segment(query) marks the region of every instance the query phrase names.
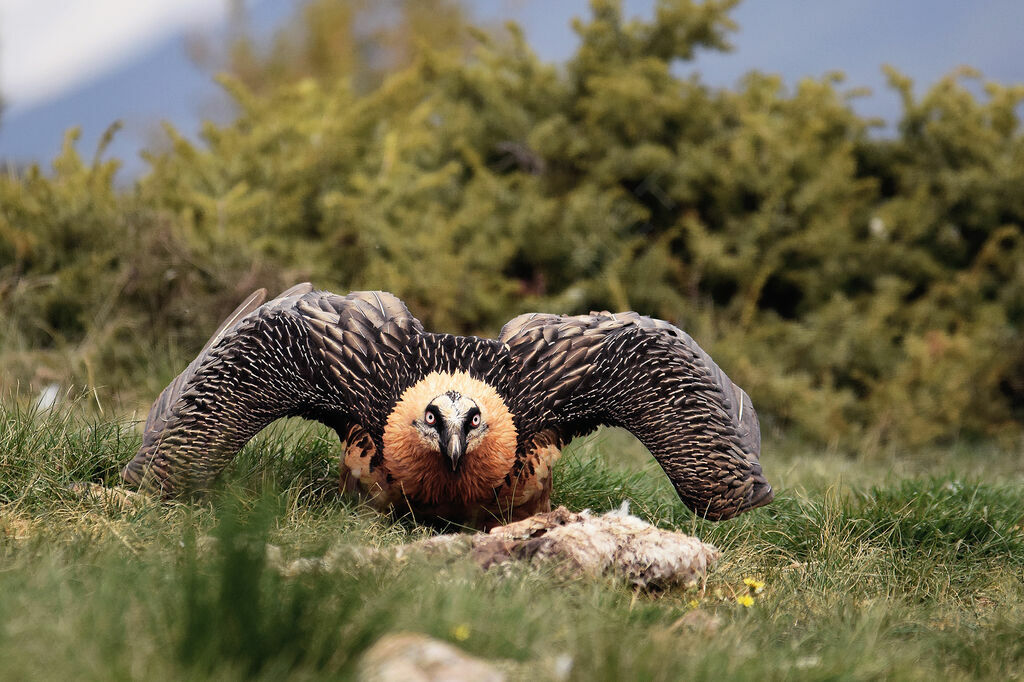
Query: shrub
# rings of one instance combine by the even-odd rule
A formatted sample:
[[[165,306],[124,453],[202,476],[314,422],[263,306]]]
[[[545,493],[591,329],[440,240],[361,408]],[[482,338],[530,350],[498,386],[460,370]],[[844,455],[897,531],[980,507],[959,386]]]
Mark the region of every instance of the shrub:
[[[238,111],[228,125],[206,124],[199,145],[168,129],[169,144],[148,154],[150,170],[127,191],[114,187],[115,162],[82,163],[70,139],[49,177],[36,169],[0,178],[0,300],[5,388],[54,380],[107,385],[131,401],[168,379],[247,290],[310,278],[325,289],[378,288],[394,291],[430,327],[458,333],[495,333],[513,314],[534,309],[571,313],[630,307],[686,327],[752,395],[768,423],[796,430],[819,442],[855,447],[870,443],[922,444],[958,436],[1018,435],[1024,416],[1024,194],[1024,145],[1017,112],[1024,88],[987,84],[985,97],[973,96],[962,72],[945,78],[918,100],[906,78],[891,70],[890,80],[905,102],[896,135],[872,134],[873,122],[856,115],[839,74],[786,88],[777,77],[752,72],[734,89],[712,89],[676,66],[702,49],[724,49],[732,2],[664,0],[651,21],[625,21],[617,1],[594,0],[591,18],[575,23],[581,46],[562,69],[539,61],[516,28],[488,32],[470,27],[453,3],[437,2],[438,39],[430,46],[430,14],[409,12],[399,21],[424,42],[416,51],[407,40],[391,59],[324,58],[356,38],[361,4],[312,2],[269,56],[243,41],[224,80]]]

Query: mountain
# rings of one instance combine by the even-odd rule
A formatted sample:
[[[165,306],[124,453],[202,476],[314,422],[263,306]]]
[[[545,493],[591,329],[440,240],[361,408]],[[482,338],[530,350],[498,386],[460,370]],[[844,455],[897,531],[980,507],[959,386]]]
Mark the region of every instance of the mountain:
[[[818,3],[805,0],[747,0],[732,13],[741,30],[732,37],[736,50],[730,54],[700,53],[694,63],[682,64],[679,69],[697,72],[710,85],[732,87],[751,69],[779,73],[790,86],[805,76],[819,77],[831,70],[844,70],[848,87],[869,86],[875,93],[854,103],[859,112],[894,121],[900,114],[899,98],[886,88],[880,65],[889,62],[915,79],[919,91],[961,63],[979,68],[989,80],[1024,83],[1024,42],[1019,39],[1019,28],[1024,25],[1024,4],[1013,0],[967,3],[956,0],[832,0]],[[83,129],[79,152],[91,158],[104,131],[116,119],[125,123],[106,153],[123,160],[122,181],[137,175],[146,167],[138,152],[153,141],[162,119],[194,137],[203,118],[222,119],[230,114],[229,105],[210,75],[192,63],[186,48],[187,35],[181,31],[105,73],[29,110],[14,110],[0,119],[0,159],[17,164],[39,162],[46,166],[60,149],[64,130],[76,125]],[[572,16],[587,15],[587,0],[480,0],[468,4],[480,20],[493,24],[509,18],[521,23],[534,49],[545,59],[559,61],[571,56],[577,42],[570,26]],[[249,22],[257,34],[268,34],[294,12],[300,0],[262,0],[251,5]],[[627,14],[651,15],[654,0],[627,0],[624,4]],[[213,32],[212,40],[226,39],[227,29],[222,26]]]

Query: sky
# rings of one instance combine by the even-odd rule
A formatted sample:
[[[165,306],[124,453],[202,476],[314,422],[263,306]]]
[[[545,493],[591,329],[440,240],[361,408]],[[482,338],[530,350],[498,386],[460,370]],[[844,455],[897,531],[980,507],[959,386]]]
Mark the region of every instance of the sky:
[[[152,141],[163,118],[185,133],[194,136],[202,119],[223,112],[219,91],[209,75],[191,61],[185,46],[187,36],[223,37],[228,0],[0,0],[0,93],[6,105],[0,119],[0,160],[48,165],[60,147],[65,129],[77,124],[82,127],[81,152],[90,158],[102,133],[116,119],[125,125],[107,152],[126,161],[122,175],[133,176],[145,170],[138,152]],[[788,85],[838,69],[846,73],[849,87],[868,86],[875,94],[857,101],[858,112],[894,122],[900,114],[899,99],[886,88],[881,65],[892,64],[914,79],[920,90],[961,64],[977,67],[988,79],[1008,83],[1024,83],[1024,3],[1020,0],[746,0],[731,14],[741,29],[730,37],[736,49],[728,54],[701,52],[694,62],[679,66],[682,71],[697,71],[711,86],[732,87],[751,69],[780,74]],[[481,21],[515,20],[522,25],[532,46],[546,61],[561,61],[572,55],[577,40],[570,27],[571,17],[587,15],[587,0],[476,0],[466,3]],[[247,0],[250,22],[257,31],[268,35],[294,12],[301,0]],[[655,0],[624,0],[626,14],[651,16]]]
[[[181,29],[211,27],[224,20],[226,4],[204,0],[190,0],[127,2],[123,0],[91,0],[84,2],[61,0],[1,0],[0,5],[0,56],[0,82],[13,114],[45,102],[143,53],[153,44],[172,36]]]

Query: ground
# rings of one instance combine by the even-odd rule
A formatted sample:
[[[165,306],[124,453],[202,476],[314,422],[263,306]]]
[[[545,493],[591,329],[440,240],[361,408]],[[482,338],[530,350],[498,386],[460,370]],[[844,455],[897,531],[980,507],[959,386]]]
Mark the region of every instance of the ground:
[[[652,679],[1020,679],[1024,667],[1024,474],[1019,447],[961,444],[923,452],[826,453],[768,433],[761,462],[778,495],[774,504],[720,524],[697,521],[677,500],[652,459],[627,435],[610,430],[576,443],[555,469],[555,503],[604,511],[630,498],[634,512],[660,525],[682,529],[722,548],[723,556],[704,587],[648,594],[611,580],[565,580],[545,569],[524,567],[484,572],[472,565],[414,558],[396,562],[359,562],[342,571],[284,579],[264,563],[266,542],[279,546],[285,558],[314,555],[340,545],[385,546],[436,533],[408,518],[384,517],[334,496],[337,438],[315,427],[285,421],[256,439],[227,471],[218,494],[202,501],[123,508],[115,501],[84,501],[67,487],[76,480],[115,484],[119,465],[131,457],[140,440],[133,424],[63,415],[37,416],[0,412],[0,660],[9,679],[270,679],[351,678],[363,651],[385,632],[414,631],[441,638],[480,658],[505,661],[514,678],[591,680]]]

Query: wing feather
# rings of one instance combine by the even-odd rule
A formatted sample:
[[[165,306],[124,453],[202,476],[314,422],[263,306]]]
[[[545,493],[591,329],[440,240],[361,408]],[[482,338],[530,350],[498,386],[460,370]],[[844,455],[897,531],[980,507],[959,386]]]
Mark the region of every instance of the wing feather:
[[[244,301],[225,319],[194,360],[161,392],[149,414],[144,429],[148,431],[161,421],[165,422],[168,415],[168,409],[178,398],[182,389],[188,382],[207,356],[210,348],[215,344],[243,318],[265,302],[267,292],[263,287],[254,292]]]
[[[693,510],[709,518],[724,519],[771,500],[772,494],[759,464],[760,436],[757,416],[749,398],[689,335],[669,323],[633,313],[599,313],[573,317],[544,314],[523,314],[505,325],[498,339],[508,347],[517,376],[514,412],[519,414],[520,447],[529,449],[531,440],[554,430],[564,441],[603,425],[624,426],[645,444],[668,475],[682,500]]]
[[[226,319],[200,353],[156,400],[145,423],[142,447],[121,474],[129,483],[156,488],[168,495],[204,488],[254,434],[279,417],[298,416],[316,419],[342,431],[351,422],[359,422],[372,436],[381,437],[387,409],[404,387],[401,381],[382,383],[376,379],[382,374],[398,378],[413,376],[410,349],[422,326],[399,299],[384,292],[355,292],[344,297],[317,290],[303,282],[265,304],[266,291],[256,291]]]

